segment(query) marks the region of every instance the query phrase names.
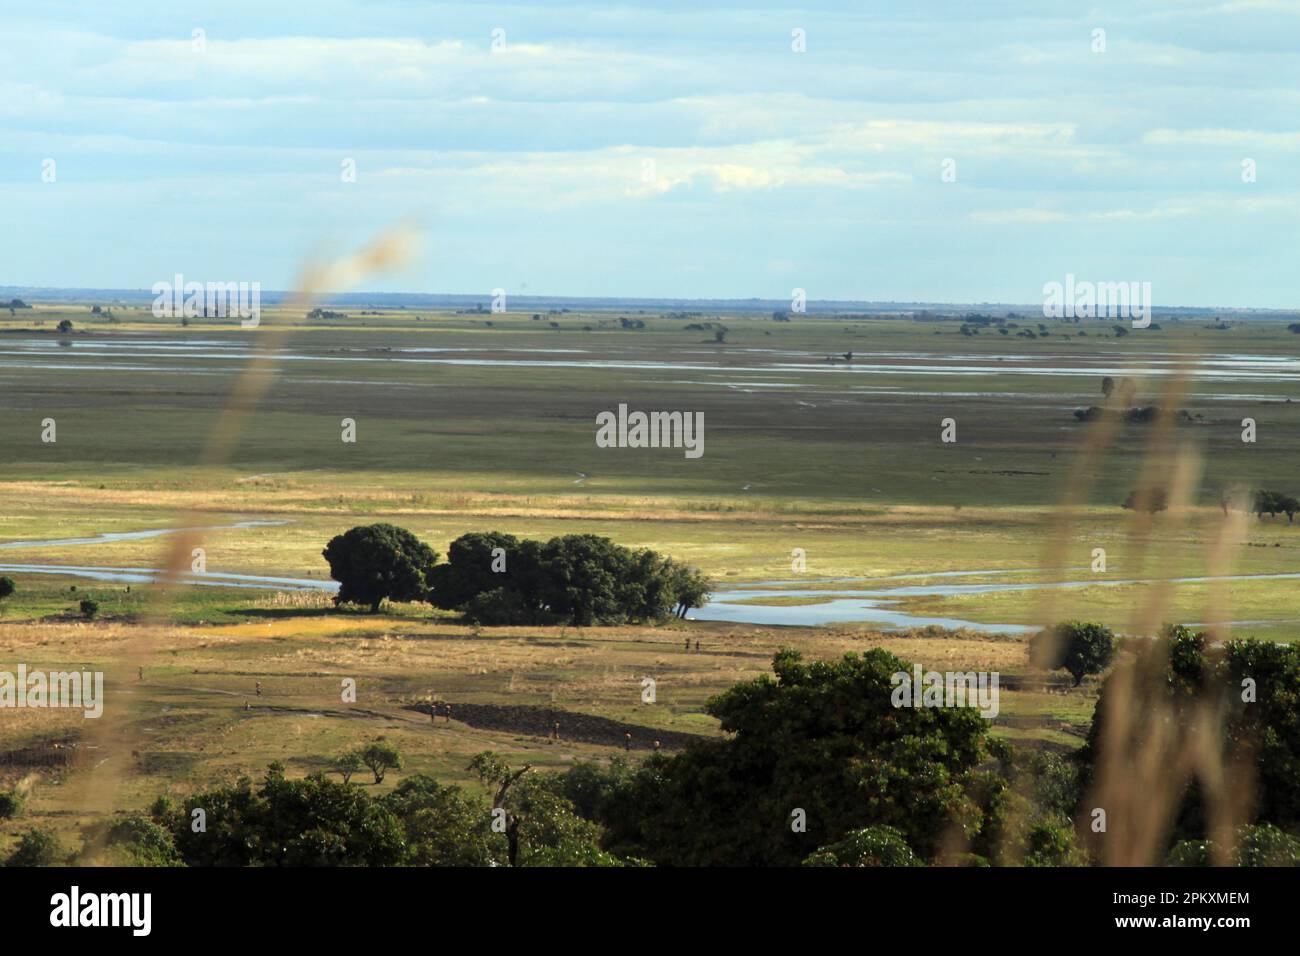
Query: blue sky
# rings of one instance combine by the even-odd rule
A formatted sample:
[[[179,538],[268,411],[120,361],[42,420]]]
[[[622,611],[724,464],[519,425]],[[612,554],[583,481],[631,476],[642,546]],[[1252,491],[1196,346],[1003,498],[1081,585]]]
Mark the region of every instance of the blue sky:
[[[786,298],[798,286],[812,299],[1037,302],[1049,280],[1149,281],[1159,305],[1296,307],[1300,215],[1300,2],[1224,2],[838,2],[799,7],[741,2],[434,4],[414,1],[15,3],[0,4],[0,236],[0,285],[141,288],[183,272],[187,279],[260,281],[265,289],[287,288],[307,254],[346,248],[400,218],[415,217],[426,236],[420,255],[404,270],[366,284],[387,291],[562,295]],[[793,30],[805,30],[806,53],[792,51]],[[343,182],[344,161],[356,161],[356,182]],[[1245,159],[1255,161],[1256,181],[1242,182]],[[54,159],[54,182],[41,181],[45,159]],[[1105,52],[1093,52],[1096,29],[1105,30]]]

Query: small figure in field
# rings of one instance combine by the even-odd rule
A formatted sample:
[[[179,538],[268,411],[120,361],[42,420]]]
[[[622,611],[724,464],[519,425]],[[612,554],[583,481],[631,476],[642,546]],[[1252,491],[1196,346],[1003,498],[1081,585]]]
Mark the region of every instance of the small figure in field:
[[[141,665],[138,670],[138,680],[143,680],[143,668]]]
[[[632,736],[630,732],[625,732],[625,750],[630,751],[631,747],[632,740]]]
[[[262,685],[260,681],[256,681],[256,695],[261,697],[262,693]]]
[[[691,648],[691,642],[688,637],[685,641],[685,646],[684,648],[686,652],[689,652]]]
[[[436,717],[437,709],[436,704],[432,704],[430,708],[430,713],[431,723],[436,723]]]
[[[660,750],[661,742],[657,739],[653,741],[653,749],[657,752]]]
[[[246,712],[251,710],[251,708],[249,703],[246,699],[245,704],[245,710]]]
[[[554,723],[553,735],[553,739],[558,741],[559,737],[559,731],[560,725],[558,721]]]
[[[700,641],[697,639],[695,642],[695,648],[696,652],[700,652],[701,646]]]
[[[445,717],[445,721],[449,723],[452,718],[452,705],[450,702],[446,704]]]

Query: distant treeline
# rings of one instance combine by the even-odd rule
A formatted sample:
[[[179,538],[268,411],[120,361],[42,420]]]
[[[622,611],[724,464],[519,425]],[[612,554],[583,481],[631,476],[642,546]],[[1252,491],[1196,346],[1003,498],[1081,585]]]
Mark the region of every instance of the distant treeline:
[[[1284,513],[1290,523],[1300,511],[1300,500],[1285,493],[1263,489],[1252,492],[1248,503],[1242,504],[1232,488],[1221,489],[1218,502],[1225,515],[1235,504],[1239,510],[1244,510],[1261,518],[1266,514],[1271,518]],[[1130,493],[1122,505],[1126,509],[1155,513],[1165,511],[1169,505],[1168,493],[1164,488],[1157,486],[1145,486]]]

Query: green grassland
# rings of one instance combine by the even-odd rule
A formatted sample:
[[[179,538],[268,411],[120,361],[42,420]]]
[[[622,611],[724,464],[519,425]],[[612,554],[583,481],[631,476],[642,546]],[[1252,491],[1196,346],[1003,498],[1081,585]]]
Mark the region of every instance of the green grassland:
[[[584,531],[664,552],[707,570],[720,584],[803,578],[830,593],[853,585],[819,580],[982,570],[961,583],[1088,581],[1090,586],[904,598],[906,610],[976,621],[1030,624],[1081,616],[1127,631],[1161,579],[1202,576],[1218,557],[1237,575],[1300,572],[1300,528],[1283,518],[1245,521],[1239,546],[1219,550],[1219,488],[1235,484],[1300,493],[1300,391],[1285,372],[1300,343],[1284,321],[1160,321],[1163,328],[1114,337],[1109,323],[1049,324],[1051,338],[1028,340],[936,321],[640,314],[645,330],[620,329],[617,313],[471,315],[401,309],[326,321],[269,309],[259,330],[241,330],[233,320],[158,321],[146,309],[115,307],[111,321],[78,304],[0,316],[1,544],[258,520],[278,524],[202,531],[209,571],[325,578],[324,542],[352,525],[385,519],[410,529],[439,551],[465,531],[496,529],[534,538]],[[717,734],[703,702],[732,683],[762,674],[782,643],[822,657],[880,645],[924,664],[1031,674],[1022,640],[967,632],[887,634],[861,627],[781,628],[684,622],[658,628],[476,630],[423,606],[400,606],[376,616],[332,612],[316,600],[220,587],[155,588],[14,571],[19,592],[0,604],[0,667],[102,665],[113,682],[102,731],[64,714],[6,712],[0,720],[0,752],[81,738],[108,758],[101,768],[40,769],[25,819],[2,825],[7,836],[34,820],[69,829],[90,818],[86,792],[105,792],[109,807],[141,807],[162,791],[180,794],[282,761],[296,774],[324,768],[330,756],[381,734],[396,743],[412,769],[467,783],[468,755],[487,748],[543,767],[612,754],[614,747],[442,722],[403,708],[431,697],[463,703],[546,706],[663,731]],[[1189,506],[1145,521],[1119,506],[1139,483],[1165,480],[1176,464],[1151,425],[1124,425],[1098,450],[1072,411],[1100,403],[1103,376],[1137,381],[1137,404],[1156,404],[1180,362],[1193,369],[1183,407],[1194,417],[1172,431],[1199,471]],[[1040,681],[1006,693],[995,731],[1030,746],[1077,746],[1090,718],[1096,689],[1043,686]],[[594,415],[618,407],[704,412],[705,456],[688,461],[679,449],[597,449]],[[1285,641],[1300,637],[1300,589],[1288,578],[1253,578],[1226,588],[1235,633]],[[0,548],[0,563],[160,568],[170,536]],[[284,330],[281,356],[226,458],[198,465],[253,349]],[[1164,618],[1202,622],[1223,598],[1202,581],[1171,585]],[[1067,527],[1054,536],[1071,481],[1083,488]],[[358,679],[356,708],[339,703],[340,678]],[[0,783],[24,779],[32,765],[0,763]],[[639,678],[659,680],[658,703],[641,705]],[[99,621],[75,620],[83,596],[100,602]],[[940,442],[940,421],[956,419],[957,442]],[[687,324],[725,324],[725,343]],[[340,441],[341,419],[356,420],[356,444]],[[57,443],[41,442],[42,419],[57,420]],[[1257,421],[1258,442],[1240,441],[1244,417]],[[1254,357],[1224,376],[1224,355]],[[1107,551],[1105,572],[1089,569],[1095,547]],[[794,548],[806,551],[806,572],[791,572]]]

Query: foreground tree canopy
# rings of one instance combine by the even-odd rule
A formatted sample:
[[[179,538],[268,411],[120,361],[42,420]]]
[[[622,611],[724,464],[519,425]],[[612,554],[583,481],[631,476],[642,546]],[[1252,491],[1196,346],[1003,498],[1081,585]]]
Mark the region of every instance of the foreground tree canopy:
[[[334,783],[317,774],[301,780],[286,780],[281,766],[273,765],[258,788],[245,778],[234,786],[196,795],[177,808],[161,803],[153,808],[153,822],[170,838],[159,861],[212,866],[371,866],[624,865],[597,847],[598,826],[575,815],[569,801],[547,789],[544,780],[519,782],[511,795],[511,807],[521,823],[512,834],[515,857],[508,860],[511,847],[506,834],[493,826],[492,810],[482,799],[420,773],[409,777],[383,796],[373,797],[360,787]],[[203,811],[206,829],[196,832],[193,822],[196,809]],[[139,840],[130,840],[127,851],[140,858]],[[492,764],[496,756],[484,753],[475,761]]]
[[[510,866],[705,865],[907,866],[936,862],[975,865],[1079,866],[1101,859],[1086,830],[1089,788],[1106,740],[1106,702],[1121,690],[1114,671],[1104,684],[1087,746],[1072,755],[1018,751],[993,737],[975,708],[894,706],[894,676],[912,666],[880,648],[834,661],[806,662],[787,649],[773,658],[773,675],[737,684],[707,704],[729,736],[690,743],[674,757],[655,753],[638,766],[621,757],[549,773],[484,751],[467,764],[486,789],[478,794],[414,773],[383,793],[376,784],[335,783],[318,774],[290,781],[275,764],[258,787],[249,779],[188,797],[180,807],[161,797],[151,811],[96,823],[84,845],[105,848],[103,861],[152,865],[338,865]],[[1196,780],[1187,782],[1174,825],[1153,852],[1169,865],[1202,865],[1220,855],[1242,866],[1300,864],[1300,721],[1300,646],[1244,640],[1211,647],[1203,635],[1174,626],[1141,646],[1168,667],[1158,672],[1155,693],[1142,693],[1127,706],[1143,708],[1159,699],[1165,724],[1196,724],[1198,708],[1208,700],[1224,705],[1221,745],[1226,752],[1245,754],[1253,767],[1253,797],[1234,834],[1230,856],[1212,841]],[[77,859],[54,835],[32,829],[8,860],[15,865],[49,865]],[[364,762],[397,772],[402,757],[381,738],[338,768],[345,780]],[[1166,733],[1143,709],[1120,733],[1137,738]]]
[[[832,846],[867,827],[890,827],[917,853],[930,858],[954,828],[960,841],[979,847],[991,790],[976,768],[991,755],[986,721],[970,708],[895,708],[891,702],[894,673],[909,671],[909,664],[879,648],[835,661],[805,663],[797,652],[785,649],[774,657],[774,675],[738,685],[711,700],[706,708],[733,737],[693,744],[677,757],[651,757],[604,807],[609,848],[668,865],[797,865],[819,848]],[[807,827],[793,826],[800,810]]]
[[[1241,639],[1212,646],[1205,635],[1182,626],[1168,626],[1148,651],[1166,666],[1161,680],[1143,688],[1142,697],[1128,704],[1128,709],[1140,708],[1124,724],[1124,753],[1137,753],[1151,736],[1166,732],[1159,724],[1172,719],[1187,727],[1196,719],[1196,707],[1211,701],[1224,709],[1217,745],[1225,755],[1245,758],[1253,768],[1255,778],[1248,822],[1275,825],[1300,837],[1300,674],[1300,645]],[[1115,674],[1104,681],[1086,744],[1079,754],[1084,787],[1091,782],[1097,770],[1107,736],[1108,701],[1115,693]],[[1174,830],[1178,839],[1204,841],[1207,831],[1200,785],[1194,779],[1187,783],[1178,807]]]

